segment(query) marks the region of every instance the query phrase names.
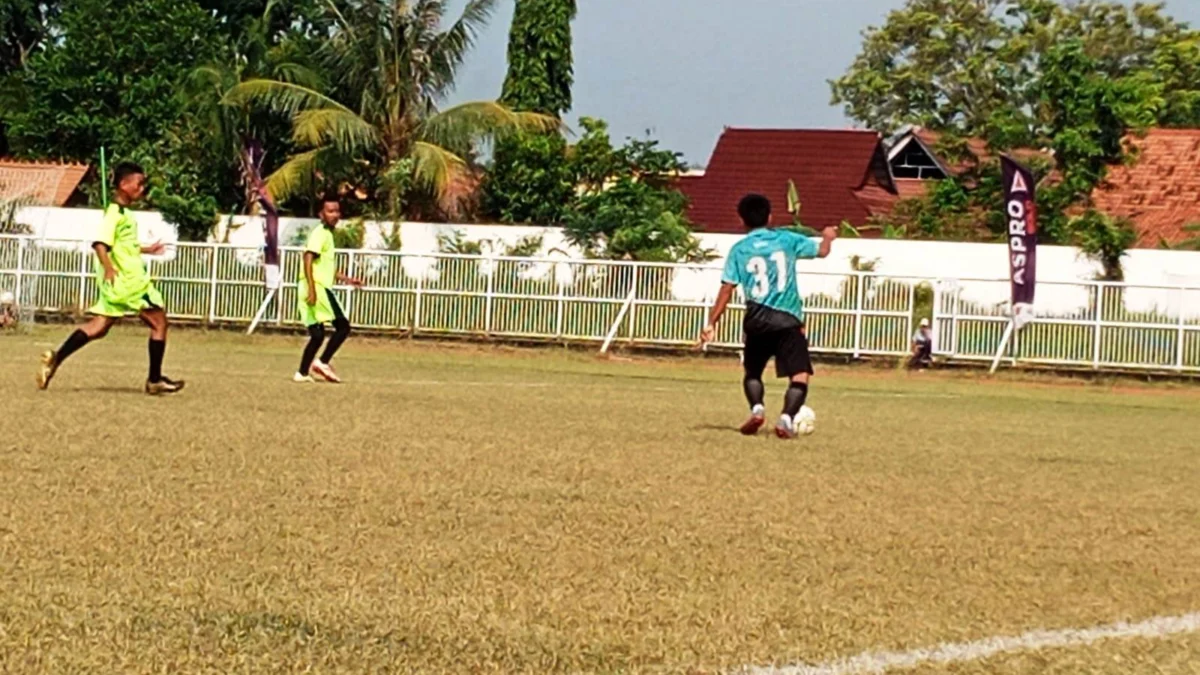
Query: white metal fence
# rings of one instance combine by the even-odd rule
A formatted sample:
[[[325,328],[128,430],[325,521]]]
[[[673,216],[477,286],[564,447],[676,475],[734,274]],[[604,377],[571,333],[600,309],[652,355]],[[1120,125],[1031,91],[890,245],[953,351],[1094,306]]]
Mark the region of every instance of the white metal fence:
[[[694,344],[721,276],[714,265],[675,265],[569,259],[517,258],[367,251],[340,251],[339,268],[366,281],[364,289],[337,288],[352,324],[373,330],[571,341],[603,341],[627,300],[633,298],[616,334],[618,342],[669,347]],[[907,355],[918,318],[933,317],[936,354],[954,360],[985,360],[994,356],[1008,318],[1008,280],[900,277],[863,273],[800,275],[813,351],[851,355]],[[1039,285],[1039,321],[1020,332],[1007,353],[1015,361],[1078,367],[1200,372],[1200,288],[1134,286],[1096,282]],[[262,279],[261,250],[216,244],[179,244],[168,258],[149,262],[173,318],[215,324],[248,324],[266,294]],[[0,290],[12,291],[23,305],[42,313],[81,314],[92,301],[95,289],[90,248],[86,242],[48,241],[9,235],[0,237]],[[299,249],[284,249],[284,285],[264,320],[277,326],[297,323],[295,280],[301,259]],[[722,326],[717,346],[740,345],[741,306],[734,306]]]

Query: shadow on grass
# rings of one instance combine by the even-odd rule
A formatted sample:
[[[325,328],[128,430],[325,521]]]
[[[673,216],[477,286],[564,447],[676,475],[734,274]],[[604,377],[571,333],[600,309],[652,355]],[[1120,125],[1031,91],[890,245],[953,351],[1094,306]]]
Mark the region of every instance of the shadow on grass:
[[[701,424],[692,427],[692,431],[715,432],[724,432],[738,435],[742,435],[739,428],[727,425],[709,424]]]

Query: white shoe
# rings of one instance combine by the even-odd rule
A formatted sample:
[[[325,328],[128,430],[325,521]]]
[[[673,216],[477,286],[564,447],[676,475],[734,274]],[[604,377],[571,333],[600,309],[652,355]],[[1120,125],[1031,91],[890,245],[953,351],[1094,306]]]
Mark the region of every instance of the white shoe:
[[[315,381],[311,375],[303,375],[298,372],[293,375],[293,383],[315,383]]]
[[[793,439],[798,435],[793,420],[785,414],[780,417],[775,429],[776,434],[779,438],[787,440]]]
[[[324,363],[315,359],[311,367],[311,372],[330,383],[341,383],[341,379],[332,368],[330,365]]]

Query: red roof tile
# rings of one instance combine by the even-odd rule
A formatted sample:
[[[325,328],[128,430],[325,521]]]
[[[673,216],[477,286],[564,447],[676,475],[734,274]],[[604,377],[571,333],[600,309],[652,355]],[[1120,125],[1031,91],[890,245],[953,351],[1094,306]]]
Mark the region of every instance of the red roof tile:
[[[723,132],[703,177],[682,177],[676,185],[692,200],[689,215],[693,222],[710,232],[742,232],[743,228],[736,213],[737,202],[747,193],[756,192],[767,196],[773,203],[777,220],[786,218],[788,180],[795,182],[801,203],[801,219],[805,224],[818,229],[848,221],[861,226],[870,216],[889,211],[896,199],[879,134],[870,131],[832,130],[769,130],[728,128]]]
[[[60,206],[66,203],[89,169],[87,164],[66,164],[31,162],[4,159],[0,159],[0,199],[28,201],[32,204]]]
[[[927,179],[907,178],[897,178],[894,181],[900,199],[912,199],[924,197],[928,192],[928,188],[932,185],[931,180]]]
[[[951,174],[960,175],[971,167],[969,162],[963,161],[953,164],[948,163],[938,152],[938,145],[943,134],[921,127],[915,127],[911,131],[933,155]],[[982,164],[995,157],[987,142],[979,138],[968,138],[966,142],[966,149],[975,159],[975,163]],[[1048,151],[1029,148],[1016,148],[1007,153],[1014,158],[1021,161],[1026,161],[1035,158],[1053,159],[1053,155]]]
[[[1137,152],[1132,164],[1111,167],[1107,179],[1092,195],[1095,208],[1114,216],[1129,218],[1134,222],[1139,234],[1138,247],[1157,247],[1161,241],[1177,243],[1193,236],[1182,229],[1187,225],[1200,222],[1200,129],[1179,130],[1151,129],[1143,138],[1131,137],[1125,141]]]

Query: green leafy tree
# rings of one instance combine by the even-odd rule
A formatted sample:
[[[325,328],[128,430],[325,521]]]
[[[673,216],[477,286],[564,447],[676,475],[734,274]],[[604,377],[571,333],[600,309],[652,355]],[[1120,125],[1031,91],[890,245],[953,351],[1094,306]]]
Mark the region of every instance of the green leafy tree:
[[[1006,0],[910,0],[904,8],[890,13],[884,26],[866,29],[862,49],[845,75],[831,82],[834,104],[843,105],[849,117],[886,133],[910,124],[977,136],[992,119],[1020,118],[1020,66],[1028,49],[1012,42],[1014,28],[1005,21],[1004,14],[1010,3]]]
[[[1152,71],[1157,82],[1161,84],[1164,100],[1157,120],[1164,126],[1180,128],[1200,128],[1200,33],[1193,31],[1175,41],[1161,45],[1155,53]]]
[[[561,118],[572,106],[573,63],[571,25],[577,9],[576,0],[517,0],[508,45],[508,71],[500,101],[516,110],[535,112]],[[493,161],[484,186],[484,208],[489,215],[503,222],[526,222],[550,225],[560,223],[574,195],[567,155],[567,143],[559,132],[545,134],[525,134],[503,141],[496,146]]]
[[[212,60],[219,38],[214,19],[189,0],[90,0],[68,4],[60,20],[61,37],[31,57],[21,79],[27,102],[25,108],[8,116],[11,141],[18,152],[28,156],[92,160],[103,144],[119,156],[148,155],[170,133],[185,109],[186,101],[178,95],[183,76],[199,63]]]
[[[1122,261],[1128,250],[1137,241],[1137,234],[1131,222],[1126,219],[1114,218],[1094,210],[1089,210],[1073,220],[1071,230],[1075,238],[1074,243],[1091,259],[1099,263],[1103,269],[1099,280],[1119,282],[1124,280]]]
[[[1069,243],[1072,238],[1068,209],[1077,203],[1088,205],[1094,188],[1106,177],[1109,166],[1125,159],[1123,140],[1129,130],[1141,130],[1153,124],[1162,102],[1160,86],[1142,73],[1116,78],[1105,75],[1096,60],[1087,55],[1082,41],[1075,39],[1056,45],[1044,55],[1040,66],[1042,74],[1035,91],[1038,96],[1037,110],[1047,144],[1053,151],[1062,178],[1056,185],[1043,189],[1039,201],[1043,214],[1042,230],[1050,240],[1059,243]]]
[[[221,41],[214,18],[189,0],[90,0],[67,4],[55,28],[56,38],[30,57],[20,75],[21,106],[6,116],[13,152],[26,157],[94,162],[100,147],[107,147],[111,157],[142,162],[150,173],[150,204],[162,209],[167,220],[177,225],[184,239],[206,238],[215,219],[217,203],[214,197],[222,178],[200,147],[206,131],[189,118],[189,102],[181,91],[188,72],[200,63],[214,59]],[[94,184],[90,194],[98,202],[98,190]]]
[[[1058,45],[1077,39],[1099,73],[1116,80],[1161,66],[1158,78],[1166,95],[1190,100],[1198,84],[1188,76],[1195,64],[1190,51],[1197,34],[1166,14],[1162,3],[1125,4],[1111,0],[1086,0],[1066,4],[1050,0],[909,0],[905,7],[890,13],[884,25],[865,30],[862,50],[846,73],[832,82],[833,102],[844,106],[849,117],[887,133],[912,123],[963,137],[982,137],[1003,149],[1035,143],[1038,124],[1035,114],[1043,57]]]
[[[504,83],[501,101],[514,109],[542,113],[560,117],[572,108],[573,62],[571,24],[577,12],[576,0],[517,0],[508,44],[508,72]]]
[[[679,154],[659,148],[655,140],[631,140],[621,148],[613,148],[605,122],[585,117],[581,123],[586,132],[572,151],[572,165],[582,192],[566,217],[564,227],[566,238],[592,257],[661,262],[696,261],[711,259],[713,253],[701,247],[686,217],[687,199],[670,185],[670,180],[686,169]]]
[[[344,14],[332,6],[330,36],[317,55],[317,64],[330,81],[327,91],[277,79],[254,79],[236,85],[225,98],[229,105],[260,104],[292,118],[292,141],[304,151],[294,154],[268,178],[268,187],[279,200],[313,194],[318,188],[348,185],[387,204],[389,213],[400,214],[406,200],[423,196],[439,200],[448,209],[447,199],[471,172],[469,166],[478,143],[527,130],[556,128],[558,121],[541,115],[519,113],[493,101],[466,103],[442,111],[437,108],[453,86],[456,73],[493,8],[496,0],[468,0],[461,17],[442,31],[445,3],[440,0],[365,0]],[[411,185],[408,195],[397,189],[399,185]]]
[[[6,0],[0,3],[0,155],[8,154],[9,150],[4,112],[18,110],[22,106],[18,79],[27,62],[50,38],[52,28],[61,8],[57,0]]]
[[[188,77],[186,93],[191,103],[189,116],[201,131],[201,141],[208,149],[207,162],[219,164],[222,177],[221,207],[250,210],[257,198],[245,176],[242,164],[243,150],[248,142],[255,141],[264,144],[267,171],[280,165],[293,149],[290,139],[290,120],[284,115],[248,105],[227,105],[225,100],[235,86],[247,80],[269,78],[310,87],[322,87],[321,79],[305,62],[305,54],[311,45],[307,35],[296,27],[303,17],[285,15],[286,5],[270,0],[258,17],[242,16],[225,19],[227,31],[232,30],[232,38],[218,61],[195,68]]]
[[[484,183],[483,212],[489,217],[505,223],[529,223],[543,225],[555,225],[561,223],[575,196],[574,177],[568,155],[567,143],[559,133],[525,134],[498,144]]]

